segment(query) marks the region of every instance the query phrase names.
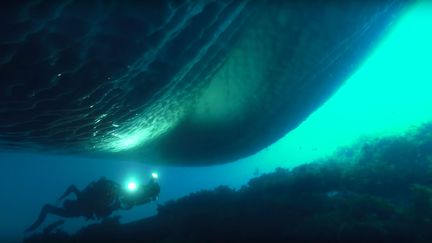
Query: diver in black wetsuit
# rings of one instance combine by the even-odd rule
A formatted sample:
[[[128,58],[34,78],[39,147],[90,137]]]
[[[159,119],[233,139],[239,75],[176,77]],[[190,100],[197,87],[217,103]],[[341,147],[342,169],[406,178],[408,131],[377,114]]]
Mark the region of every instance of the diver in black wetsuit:
[[[71,218],[72,217],[84,217],[88,220],[97,218],[98,219],[104,218],[112,214],[115,210],[132,208],[133,206],[145,204],[157,200],[160,191],[160,187],[155,177],[150,178],[149,183],[139,188],[132,193],[125,192],[118,183],[114,182],[103,177],[95,182],[90,183],[84,190],[80,191],[72,184],[58,200],[62,200],[73,192],[76,196],[76,200],[63,200],[63,207],[57,207],[47,204],[42,208],[38,218],[26,231],[27,232],[33,231],[42,224],[48,214],[51,214],[63,217]]]

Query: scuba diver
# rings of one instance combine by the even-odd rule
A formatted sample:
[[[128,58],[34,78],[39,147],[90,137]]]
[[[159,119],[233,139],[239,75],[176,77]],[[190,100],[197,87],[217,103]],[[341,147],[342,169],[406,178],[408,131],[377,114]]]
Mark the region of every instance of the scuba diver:
[[[62,217],[70,218],[75,217],[84,217],[88,220],[105,218],[112,214],[115,210],[123,209],[127,210],[137,205],[142,205],[157,200],[160,192],[160,187],[157,181],[157,174],[153,173],[149,182],[145,185],[138,187],[132,183],[128,185],[128,186],[131,191],[127,191],[114,181],[108,180],[104,177],[95,182],[90,183],[84,190],[80,191],[72,184],[58,200],[62,200],[72,193],[76,194],[76,200],[63,200],[63,207],[57,207],[47,204],[42,208],[38,218],[25,232],[29,232],[34,230],[42,224],[48,214],[56,215]]]

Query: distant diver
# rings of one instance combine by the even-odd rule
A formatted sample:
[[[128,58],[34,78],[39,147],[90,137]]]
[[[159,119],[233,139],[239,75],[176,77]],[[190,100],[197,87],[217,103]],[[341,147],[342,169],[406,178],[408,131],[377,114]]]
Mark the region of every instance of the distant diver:
[[[91,220],[105,218],[112,214],[115,211],[121,209],[129,209],[137,205],[142,205],[157,200],[160,192],[160,187],[157,181],[157,174],[153,173],[151,178],[147,184],[137,188],[135,184],[133,184],[133,192],[128,192],[117,183],[113,181],[108,180],[104,177],[95,182],[91,182],[84,190],[80,191],[72,184],[58,200],[62,200],[72,193],[76,195],[76,200],[63,200],[63,207],[56,207],[49,204],[44,205],[36,221],[31,226],[27,228],[25,232],[33,231],[43,223],[47,215],[50,214],[68,218],[79,217],[84,217],[88,220]],[[129,185],[129,189],[132,190]]]

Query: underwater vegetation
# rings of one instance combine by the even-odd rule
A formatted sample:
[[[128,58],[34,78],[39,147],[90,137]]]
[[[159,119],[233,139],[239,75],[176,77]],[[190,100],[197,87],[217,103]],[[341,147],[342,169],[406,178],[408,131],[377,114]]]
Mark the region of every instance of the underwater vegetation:
[[[54,230],[55,226],[49,228],[49,232],[33,235],[23,242],[202,242],[379,242],[432,242],[432,160],[432,123],[428,123],[399,136],[365,139],[350,147],[342,148],[332,156],[290,169],[278,168],[273,172],[251,179],[247,184],[237,190],[222,185],[212,190],[205,190],[159,205],[157,215],[133,223],[119,224],[119,218],[110,218],[98,224],[91,225],[83,228],[75,234],[70,235],[60,230]]]

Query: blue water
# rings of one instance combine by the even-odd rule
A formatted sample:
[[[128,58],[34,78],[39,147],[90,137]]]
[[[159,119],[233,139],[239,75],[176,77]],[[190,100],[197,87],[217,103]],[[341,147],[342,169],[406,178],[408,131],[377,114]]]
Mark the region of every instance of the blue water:
[[[110,159],[98,159],[81,156],[69,156],[51,155],[44,153],[4,152],[0,154],[0,190],[2,194],[0,202],[0,238],[18,242],[24,235],[23,230],[32,223],[44,203],[55,203],[56,200],[70,184],[74,184],[79,188],[84,188],[88,183],[104,176],[125,185],[132,177],[139,182],[146,182],[152,172],[157,172],[162,190],[158,201],[114,214],[122,216],[121,222],[126,223],[156,214],[157,205],[204,189],[211,189],[221,185],[227,185],[233,188],[239,188],[250,179],[272,171],[278,167],[289,168],[331,155],[336,149],[350,144],[362,138],[378,137],[403,133],[424,122],[431,120],[432,99],[428,92],[431,88],[432,74],[430,70],[432,51],[431,45],[432,41],[432,11],[424,3],[411,10],[383,43],[370,54],[370,60],[366,61],[362,66],[332,98],[294,130],[274,144],[249,157],[228,164],[198,167],[159,166],[141,161]],[[93,223],[78,219],[71,219],[63,226],[67,231],[72,232],[87,224]],[[366,97],[371,102],[358,102],[363,98],[366,91],[371,91]],[[57,219],[53,216],[48,218],[46,224]],[[396,50],[401,51],[399,56],[395,54]],[[396,80],[398,76],[406,79]],[[408,74],[411,79],[407,80]]]

